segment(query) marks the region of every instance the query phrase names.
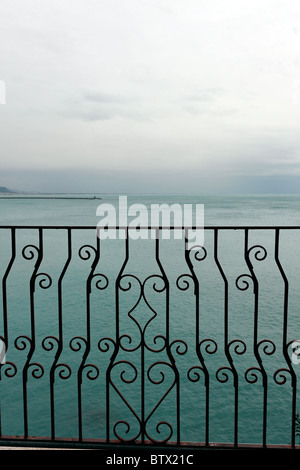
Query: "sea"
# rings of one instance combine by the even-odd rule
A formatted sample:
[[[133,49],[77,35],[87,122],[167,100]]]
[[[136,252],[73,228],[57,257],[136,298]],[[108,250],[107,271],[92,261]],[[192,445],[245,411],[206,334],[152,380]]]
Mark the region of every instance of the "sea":
[[[2,279],[0,333],[6,353],[0,368],[0,423],[2,436],[69,438],[90,440],[207,443],[298,444],[299,375],[300,367],[296,346],[300,338],[300,195],[279,195],[81,194],[36,194],[0,196],[0,275]],[[117,226],[121,195],[127,197],[127,207],[134,207],[149,214],[153,205],[202,207],[204,215],[201,245],[187,248],[186,231],[168,236],[149,236],[123,237],[112,231],[100,240],[96,229],[102,213],[115,207]]]

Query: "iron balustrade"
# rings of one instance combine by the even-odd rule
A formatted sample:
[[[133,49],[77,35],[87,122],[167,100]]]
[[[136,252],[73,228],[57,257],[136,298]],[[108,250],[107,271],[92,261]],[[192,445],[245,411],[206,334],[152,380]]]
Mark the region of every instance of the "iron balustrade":
[[[182,240],[168,241],[161,238],[163,227],[156,227],[154,240],[130,240],[129,227],[115,227],[126,232],[125,238],[118,240],[100,240],[95,227],[1,226],[0,230],[1,242],[2,309],[1,338],[6,351],[5,360],[0,366],[0,443],[13,442],[23,445],[29,442],[55,444],[110,446],[114,445],[157,446],[240,446],[248,444],[259,447],[274,445],[296,448],[299,433],[297,404],[298,382],[297,328],[299,322],[298,273],[300,269],[299,242],[300,227],[252,227],[224,226],[204,227],[205,239],[203,247],[188,247],[189,228],[179,227],[183,234]]]

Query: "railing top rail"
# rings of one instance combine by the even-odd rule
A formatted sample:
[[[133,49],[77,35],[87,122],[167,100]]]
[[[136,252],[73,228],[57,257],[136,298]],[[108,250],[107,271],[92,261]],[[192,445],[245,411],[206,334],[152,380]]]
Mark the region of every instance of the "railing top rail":
[[[258,225],[224,225],[190,226],[172,226],[168,227],[164,226],[109,226],[101,227],[86,225],[0,225],[0,229],[19,229],[26,230],[30,229],[65,230],[104,230],[102,229],[111,230],[138,230],[136,229],[145,230],[145,229],[152,230],[183,230],[187,229],[192,230],[244,230],[246,229],[253,230],[300,230],[300,225],[264,225],[266,226]]]

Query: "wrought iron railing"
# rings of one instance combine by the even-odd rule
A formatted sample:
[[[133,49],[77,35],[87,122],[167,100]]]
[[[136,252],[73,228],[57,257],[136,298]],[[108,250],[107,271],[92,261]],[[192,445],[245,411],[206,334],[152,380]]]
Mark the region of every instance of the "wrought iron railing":
[[[244,444],[262,447],[282,445],[294,448],[298,445],[298,366],[300,260],[299,227],[204,227],[205,241],[203,247],[187,247],[189,228],[182,228],[183,240],[163,240],[160,227],[155,229],[155,238],[147,240],[130,240],[127,227],[125,239],[101,241],[94,227],[21,227],[1,226],[0,271],[2,278],[1,341],[6,353],[0,368],[0,443],[11,441],[20,444],[33,442],[80,445],[195,446],[227,445],[237,447]]]

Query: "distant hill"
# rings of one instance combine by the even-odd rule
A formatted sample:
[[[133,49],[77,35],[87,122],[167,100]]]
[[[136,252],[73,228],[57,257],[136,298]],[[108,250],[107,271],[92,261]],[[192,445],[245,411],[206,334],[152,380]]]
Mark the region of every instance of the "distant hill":
[[[0,185],[0,193],[11,194],[15,193],[15,191],[11,190],[6,187],[1,187]]]

